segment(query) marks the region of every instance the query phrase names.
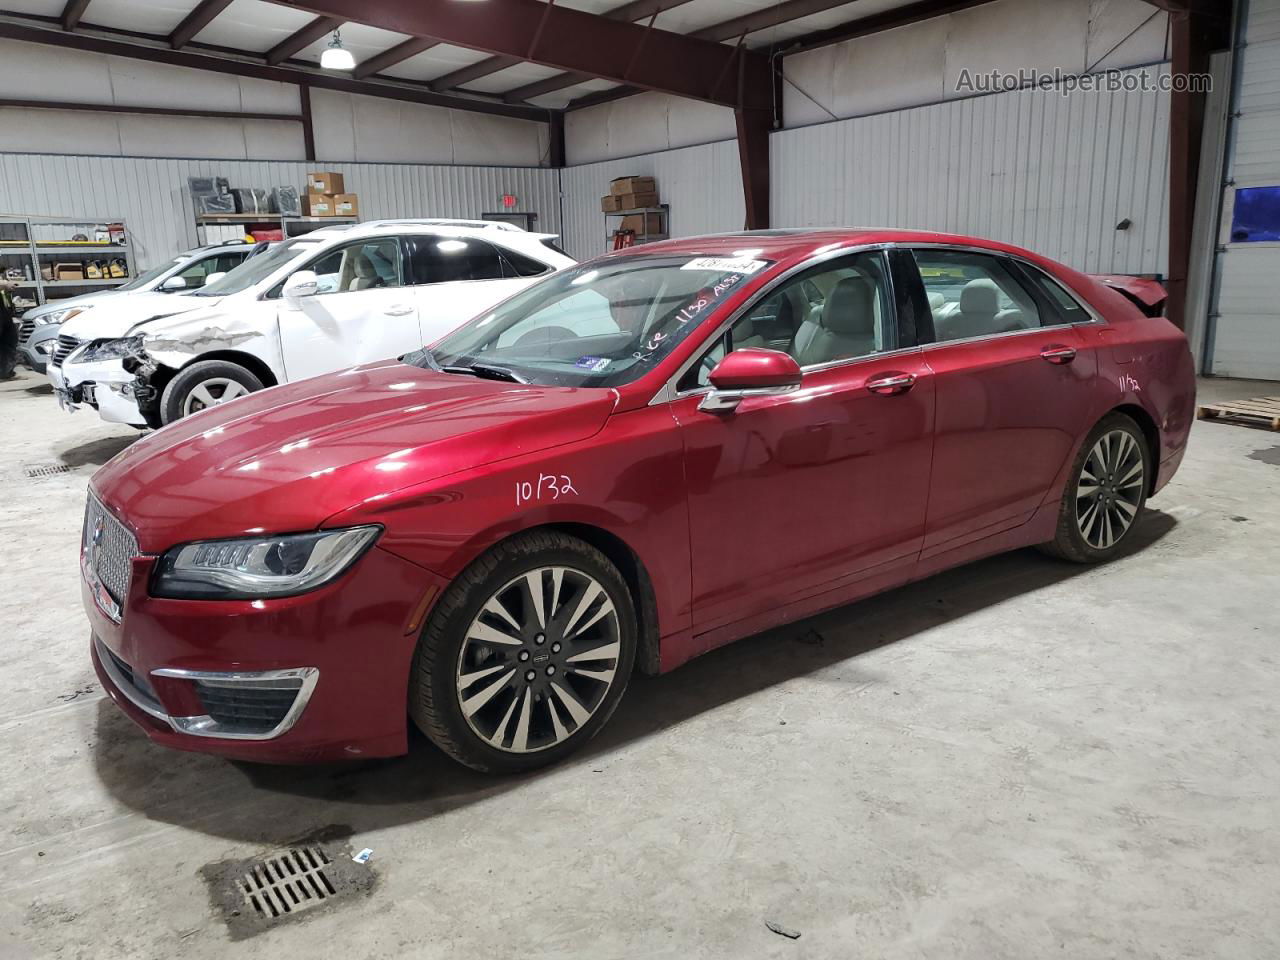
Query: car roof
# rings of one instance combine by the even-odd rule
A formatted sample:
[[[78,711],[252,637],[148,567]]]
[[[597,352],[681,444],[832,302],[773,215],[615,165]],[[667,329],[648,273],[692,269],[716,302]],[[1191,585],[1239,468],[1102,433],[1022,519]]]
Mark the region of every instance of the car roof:
[[[897,228],[850,227],[846,228],[789,228],[730,232],[660,241],[605,255],[605,258],[667,254],[682,255],[720,255],[760,257],[777,261],[799,260],[811,256],[823,248],[830,249],[871,244],[939,244],[976,247],[1041,260],[1037,255],[1010,245],[972,236],[931,231]]]
[[[490,240],[512,242],[554,236],[553,234],[530,233],[512,224],[499,221],[472,220],[455,218],[404,218],[400,219],[384,219],[323,227],[304,236],[317,238],[370,236],[385,233],[445,233],[458,236],[483,237]]]

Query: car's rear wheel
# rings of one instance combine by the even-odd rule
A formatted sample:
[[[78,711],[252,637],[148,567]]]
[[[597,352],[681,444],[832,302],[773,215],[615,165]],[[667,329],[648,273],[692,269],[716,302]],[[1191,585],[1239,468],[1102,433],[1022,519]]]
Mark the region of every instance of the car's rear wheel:
[[[418,726],[440,748],[465,765],[486,772],[514,772],[553,763],[584,744],[606,723],[626,689],[635,656],[637,631],[632,597],[619,571],[600,551],[573,537],[555,531],[534,531],[501,543],[473,563],[446,591],[426,624],[416,653],[410,692],[410,712]]]
[[[1056,538],[1042,548],[1051,554],[1074,562],[1091,563],[1108,560],[1118,552],[1131,533],[1145,506],[1149,478],[1151,455],[1146,438],[1134,420],[1125,414],[1116,413],[1106,416],[1089,434],[1076,458],[1063,495]]]
[[[168,424],[196,412],[263,389],[264,385],[260,379],[247,369],[233,362],[222,360],[209,360],[194,363],[182,369],[166,385],[161,397],[160,411],[163,424]]]

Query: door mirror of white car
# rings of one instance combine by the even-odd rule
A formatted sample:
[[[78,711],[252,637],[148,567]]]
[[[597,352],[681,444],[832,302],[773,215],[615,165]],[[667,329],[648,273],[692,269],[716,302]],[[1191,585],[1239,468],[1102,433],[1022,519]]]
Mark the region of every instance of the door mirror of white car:
[[[164,292],[172,292],[185,289],[187,286],[185,279],[181,276],[175,275],[167,279],[160,285],[159,289]]]
[[[226,271],[217,272],[211,273],[205,277],[203,286],[207,286],[216,282],[221,279],[226,275]]]
[[[294,273],[286,281],[282,291],[284,298],[292,301],[316,295],[320,288],[319,280],[314,272],[309,270],[302,270]]]

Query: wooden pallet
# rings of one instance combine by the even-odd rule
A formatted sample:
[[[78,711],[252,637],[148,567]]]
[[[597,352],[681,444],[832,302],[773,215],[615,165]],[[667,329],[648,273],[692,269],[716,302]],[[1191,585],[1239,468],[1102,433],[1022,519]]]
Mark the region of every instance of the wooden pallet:
[[[1197,418],[1202,420],[1219,419],[1244,425],[1265,427],[1274,431],[1280,431],[1280,397],[1261,397],[1245,400],[1199,405],[1197,411]]]

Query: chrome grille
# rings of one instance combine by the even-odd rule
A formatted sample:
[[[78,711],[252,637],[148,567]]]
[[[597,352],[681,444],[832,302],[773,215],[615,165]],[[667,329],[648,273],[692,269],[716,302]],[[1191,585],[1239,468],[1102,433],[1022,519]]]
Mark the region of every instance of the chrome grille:
[[[117,603],[123,604],[130,582],[132,559],[140,554],[136,539],[132,533],[118,520],[90,493],[88,498],[82,535],[82,548],[87,566]]]
[[[59,335],[57,339],[57,344],[51,358],[52,366],[61,367],[67,356],[80,346],[81,341],[74,337],[66,335]]]
[[[33,319],[28,319],[21,322],[18,329],[18,339],[19,343],[25,343],[34,331],[36,326],[36,321]]]

